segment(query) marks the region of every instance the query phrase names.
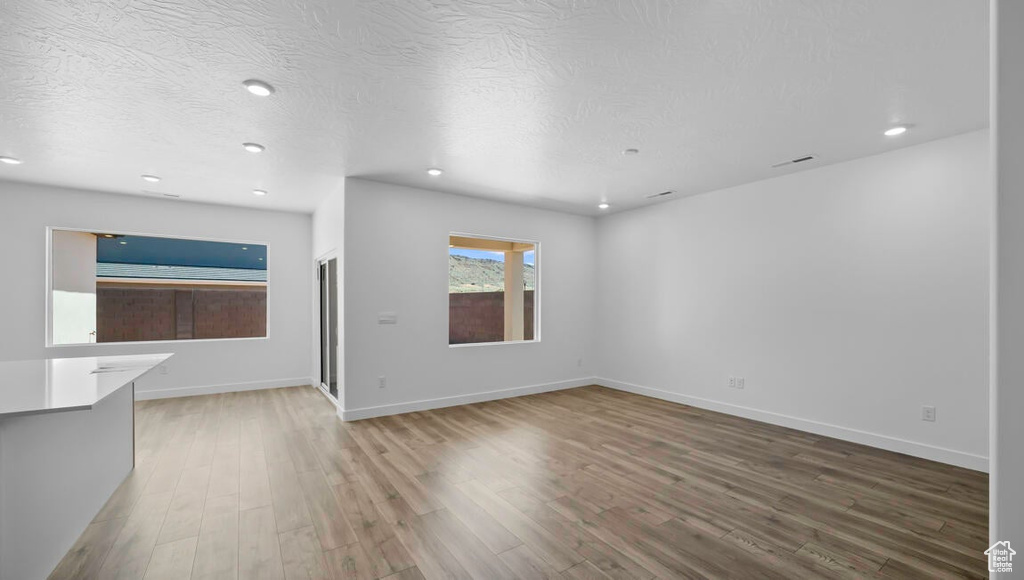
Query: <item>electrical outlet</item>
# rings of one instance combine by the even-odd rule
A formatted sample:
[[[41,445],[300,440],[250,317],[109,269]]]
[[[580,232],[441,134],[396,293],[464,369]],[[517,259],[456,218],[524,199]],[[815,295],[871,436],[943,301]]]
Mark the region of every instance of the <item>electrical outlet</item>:
[[[170,374],[167,366],[165,365],[160,365],[159,368],[159,374],[164,375]]]
[[[936,408],[933,406],[922,406],[922,420],[929,422],[936,422]]]
[[[731,388],[736,388],[737,384],[737,381],[735,377],[729,377],[728,382],[728,386]]]
[[[736,388],[739,389],[744,389],[745,387],[745,378],[743,377],[737,377],[736,380]]]
[[[386,386],[386,377],[382,375],[378,377],[378,388],[382,389],[387,387]]]
[[[582,367],[583,363],[583,359],[581,358],[579,358],[577,362],[577,366],[580,367]]]

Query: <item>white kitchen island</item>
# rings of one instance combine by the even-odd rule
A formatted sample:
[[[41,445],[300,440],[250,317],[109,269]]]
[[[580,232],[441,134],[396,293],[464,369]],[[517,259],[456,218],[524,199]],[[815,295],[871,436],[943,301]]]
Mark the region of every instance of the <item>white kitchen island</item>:
[[[52,359],[0,362],[0,580],[33,580],[46,578],[134,466],[134,381],[169,359],[171,354],[142,355]]]

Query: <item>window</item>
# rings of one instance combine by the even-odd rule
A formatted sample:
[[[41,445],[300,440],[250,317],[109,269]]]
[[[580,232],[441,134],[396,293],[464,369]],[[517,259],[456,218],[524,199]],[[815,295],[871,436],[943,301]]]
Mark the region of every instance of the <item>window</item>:
[[[267,245],[255,243],[238,243],[112,233],[52,229],[50,243],[50,345],[94,343],[266,337],[267,320]]]
[[[539,338],[537,289],[538,273],[538,245],[533,242],[477,237],[451,233],[449,241],[449,345],[533,341]]]

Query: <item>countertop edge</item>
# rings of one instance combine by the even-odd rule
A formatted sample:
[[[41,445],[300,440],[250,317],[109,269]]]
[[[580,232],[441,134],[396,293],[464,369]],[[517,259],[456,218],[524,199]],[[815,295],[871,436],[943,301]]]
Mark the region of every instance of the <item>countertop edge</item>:
[[[10,418],[79,411],[90,410],[113,394],[130,385],[156,368],[174,356],[174,353],[156,353],[143,355],[111,355],[111,359],[118,356],[144,356],[160,360],[138,374],[134,374],[118,387],[99,398],[91,404],[86,404],[55,408],[32,409],[6,412],[0,412],[0,421]],[[129,370],[134,371],[141,367],[136,367]]]

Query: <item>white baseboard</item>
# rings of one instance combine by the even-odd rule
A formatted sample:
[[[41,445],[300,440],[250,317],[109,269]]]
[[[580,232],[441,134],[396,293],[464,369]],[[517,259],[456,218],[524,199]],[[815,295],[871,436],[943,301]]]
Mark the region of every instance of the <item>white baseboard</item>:
[[[672,392],[599,377],[586,377],[571,380],[477,393],[354,409],[337,409],[341,420],[350,421],[455,406],[567,389],[595,384],[658,399],[674,402],[856,443],[988,473],[989,461],[987,457],[840,426]],[[136,391],[136,400],[144,400],[234,392],[263,389],[312,385],[310,377],[157,390]]]
[[[135,395],[136,400],[146,400],[215,394],[285,387],[304,386],[311,386],[311,380],[308,376],[299,378],[261,381],[215,385],[139,391],[137,389]]]
[[[339,409],[339,416],[346,421],[357,420],[461,405],[502,399],[579,387],[594,384],[594,379],[590,377],[493,391],[446,397],[355,409]]]
[[[856,443],[988,473],[989,461],[987,457],[878,434],[726,403],[632,384],[604,378],[594,378],[593,383],[606,387],[705,409]]]

